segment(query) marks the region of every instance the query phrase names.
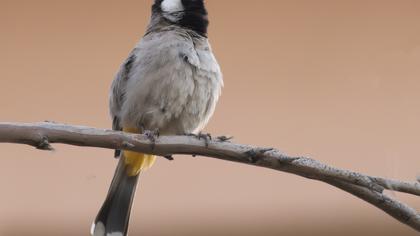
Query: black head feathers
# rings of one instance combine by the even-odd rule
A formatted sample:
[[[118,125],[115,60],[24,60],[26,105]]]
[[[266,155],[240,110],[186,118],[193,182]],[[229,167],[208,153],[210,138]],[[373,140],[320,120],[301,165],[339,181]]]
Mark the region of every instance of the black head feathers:
[[[167,20],[174,24],[193,30],[199,34],[205,36],[207,35],[207,30],[209,22],[207,15],[207,11],[205,7],[204,0],[156,0],[152,8],[153,14],[160,14]]]

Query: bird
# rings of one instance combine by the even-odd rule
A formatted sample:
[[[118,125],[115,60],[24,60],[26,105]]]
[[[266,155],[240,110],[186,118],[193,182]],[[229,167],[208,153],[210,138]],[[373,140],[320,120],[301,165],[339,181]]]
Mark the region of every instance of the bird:
[[[213,53],[208,37],[208,14],[204,0],[153,0],[151,18],[144,35],[136,45],[121,66],[112,83],[109,98],[109,105],[113,130],[131,133],[146,134],[157,130],[160,135],[199,135],[213,114],[223,86],[223,78],[220,67]],[[115,150],[115,157],[119,159],[107,196],[91,228],[91,236],[128,236],[129,218],[140,174],[147,170],[155,163],[156,157],[152,155],[124,150]]]

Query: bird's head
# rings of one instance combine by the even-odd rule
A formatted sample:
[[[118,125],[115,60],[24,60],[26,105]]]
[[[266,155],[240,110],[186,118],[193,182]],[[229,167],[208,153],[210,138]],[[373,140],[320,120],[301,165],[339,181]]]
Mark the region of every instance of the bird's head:
[[[157,14],[161,16],[172,24],[174,24],[193,30],[198,33],[205,36],[207,33],[208,23],[207,11],[205,7],[204,0],[155,0],[154,4],[152,8],[153,14]]]

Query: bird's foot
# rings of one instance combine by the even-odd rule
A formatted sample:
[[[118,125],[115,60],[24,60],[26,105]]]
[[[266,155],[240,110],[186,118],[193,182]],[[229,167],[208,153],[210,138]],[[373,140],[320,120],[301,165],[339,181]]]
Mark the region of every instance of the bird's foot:
[[[191,136],[197,138],[199,140],[204,140],[205,142],[205,146],[208,147],[210,142],[211,140],[212,142],[212,138],[211,134],[207,133],[203,133],[201,132],[197,134],[187,134],[187,136]]]
[[[143,133],[152,144],[152,151],[155,147],[156,141],[159,136],[160,136],[159,129],[156,129],[152,131],[148,130],[144,130]]]

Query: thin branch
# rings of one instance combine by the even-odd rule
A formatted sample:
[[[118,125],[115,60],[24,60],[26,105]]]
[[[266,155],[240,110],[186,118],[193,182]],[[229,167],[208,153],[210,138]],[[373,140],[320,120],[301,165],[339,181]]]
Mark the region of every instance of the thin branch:
[[[228,138],[222,137],[209,141],[202,140],[189,136],[166,136],[160,137],[152,144],[149,138],[143,135],[125,133],[79,126],[73,126],[48,122],[32,124],[10,123],[0,123],[0,143],[16,143],[30,145],[43,150],[52,150],[51,144],[56,143],[112,149],[121,149],[153,154],[168,158],[175,154],[197,155],[258,166],[295,174],[306,178],[318,180],[332,185],[364,200],[381,209],[396,219],[420,232],[420,215],[416,210],[393,198],[384,194],[384,189],[407,193],[420,196],[420,182],[407,182],[370,176],[355,172],[329,166],[313,159],[302,157],[291,157],[271,148],[261,148],[231,143]]]

